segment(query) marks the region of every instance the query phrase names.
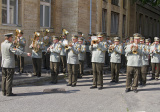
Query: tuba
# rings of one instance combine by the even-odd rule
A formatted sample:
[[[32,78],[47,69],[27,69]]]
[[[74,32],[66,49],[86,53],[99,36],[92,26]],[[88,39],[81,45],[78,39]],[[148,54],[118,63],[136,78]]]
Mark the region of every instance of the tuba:
[[[68,35],[69,33],[66,29],[62,29],[62,35]]]
[[[138,53],[137,49],[138,51],[138,47],[135,46],[135,44],[131,44],[133,45],[132,49],[131,49],[133,54],[137,54]]]
[[[15,43],[14,44],[15,48],[17,48],[21,45],[20,44],[18,40],[18,34],[22,32],[21,31],[20,29],[16,29],[16,30]]]
[[[39,47],[41,42],[38,42],[36,39],[37,36],[40,36],[40,33],[36,32],[35,31],[35,35],[33,39],[33,50],[37,53],[38,52],[40,47]]]
[[[49,41],[49,37],[48,36],[45,40],[43,36],[43,42],[45,46],[48,46],[50,39]],[[47,29],[45,31],[45,35],[51,31]]]

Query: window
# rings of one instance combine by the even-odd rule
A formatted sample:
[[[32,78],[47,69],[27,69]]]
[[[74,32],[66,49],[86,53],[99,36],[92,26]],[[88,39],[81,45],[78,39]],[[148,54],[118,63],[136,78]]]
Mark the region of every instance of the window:
[[[123,8],[126,9],[126,0],[123,0]]]
[[[157,36],[160,36],[160,22],[158,20],[157,29]]]
[[[2,24],[17,24],[18,26],[18,0],[2,0]]]
[[[50,27],[50,23],[51,13],[51,0],[41,0],[40,5],[40,26],[43,27]]]
[[[111,34],[116,34],[117,35],[118,34],[119,20],[119,14],[114,12],[112,12],[111,15]]]
[[[114,5],[119,6],[119,0],[112,0],[111,4],[112,3]]]
[[[147,36],[148,36],[148,30],[149,26],[148,21],[148,16],[145,16],[145,20],[144,23],[145,21],[144,26],[144,35]]]
[[[150,23],[149,28],[149,36],[152,37],[152,26],[153,28],[152,18],[149,19],[149,25]]]
[[[143,19],[143,15],[141,13],[139,16],[139,33],[142,33],[142,27]]]
[[[127,16],[123,15],[123,21],[122,32],[122,36],[125,37],[125,29],[126,21],[126,17]]]
[[[107,17],[106,19],[107,15],[107,9],[102,9],[102,32],[106,32],[106,23]]]

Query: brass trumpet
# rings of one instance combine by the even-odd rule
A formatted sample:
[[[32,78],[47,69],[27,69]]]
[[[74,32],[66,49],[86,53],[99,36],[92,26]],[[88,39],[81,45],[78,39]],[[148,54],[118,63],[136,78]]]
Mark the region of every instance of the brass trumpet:
[[[137,54],[138,53],[137,49],[138,51],[138,47],[137,47],[134,45],[133,45],[131,50],[132,50],[133,55],[134,54]]]
[[[67,50],[69,46],[72,47],[72,41],[70,41],[68,45],[65,45],[65,49]]]
[[[110,45],[109,50],[109,52],[113,52],[114,48],[115,48],[114,45]]]

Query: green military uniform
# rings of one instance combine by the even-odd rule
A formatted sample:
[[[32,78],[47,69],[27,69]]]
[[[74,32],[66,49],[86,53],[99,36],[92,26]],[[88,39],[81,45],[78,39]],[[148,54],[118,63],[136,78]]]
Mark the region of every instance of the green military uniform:
[[[22,50],[20,51],[25,51],[26,41],[26,39],[25,38],[21,36],[20,39],[18,36],[15,45],[16,48]],[[19,55],[16,56],[18,67],[19,70],[17,70],[21,73],[25,72],[24,71],[24,57],[22,56],[17,56]],[[19,33],[23,34],[22,30],[16,29],[16,33],[18,34]]]
[[[142,44],[141,43],[142,53],[143,51],[142,60],[142,65],[141,70],[139,76],[140,85],[145,85],[146,83],[146,79],[149,65],[149,59],[150,47],[148,45]],[[141,41],[145,41],[142,39],[145,39],[141,37]],[[148,41],[148,39],[145,40]]]
[[[82,78],[83,74],[84,64],[84,60],[86,52],[86,45],[80,44],[80,53],[78,54],[79,64],[79,71],[78,78]],[[84,40],[80,38],[78,41],[82,41]]]
[[[51,83],[52,83],[56,84],[58,81],[59,66],[60,60],[61,45],[61,44],[57,42],[58,43],[54,43],[50,46],[49,51],[51,52],[50,57],[50,62],[51,76]],[[57,40],[56,39],[58,40],[58,37],[54,37],[53,40]]]
[[[76,43],[72,43],[72,48],[70,45],[67,50],[68,54],[67,62],[68,72],[68,77],[69,79],[68,86],[76,86],[77,81],[78,67],[79,64],[78,55],[80,52],[80,47],[77,41]],[[72,39],[78,39],[78,36],[73,36]]]
[[[90,67],[91,67],[91,53],[89,49],[89,47],[91,43],[91,39],[89,39],[89,40],[85,42],[86,48],[86,58],[87,66]],[[89,34],[88,33],[88,37],[91,37],[93,35]]]
[[[110,54],[111,52],[111,60],[110,58],[111,66],[111,81],[112,79],[111,83],[112,82],[118,83],[119,81],[119,73],[121,61],[122,47],[122,45],[121,44],[115,45],[117,44],[113,44],[111,45],[110,46],[110,47],[108,51],[109,51]],[[119,37],[115,37],[114,39],[115,43],[117,40],[119,43],[120,39]]]
[[[68,44],[68,40],[66,39],[61,39],[61,43],[60,43],[62,47],[61,53],[60,54],[61,64],[60,68],[61,66],[61,72],[66,73],[66,68],[67,64],[66,66],[67,62],[66,57],[67,59],[66,55],[68,55],[66,53],[65,46],[69,45]]]
[[[32,59],[33,65],[34,75],[38,77],[41,77],[41,71],[42,57],[42,50],[44,50],[44,47],[43,42],[42,42],[39,40],[34,40],[34,43],[32,40],[32,44],[28,47],[31,49],[32,49]],[[40,35],[40,33],[36,32],[35,35],[37,37],[41,36]],[[35,45],[33,48],[33,43]],[[39,49],[38,47],[39,45]]]
[[[12,84],[14,72],[15,64],[15,56],[13,55],[18,55],[26,57],[27,55],[28,54],[18,49],[14,48],[14,45],[12,43],[7,40],[5,40],[5,41],[1,43],[1,47],[2,59],[1,63],[2,71],[2,87],[1,87],[3,95],[11,96],[13,94],[12,91]],[[10,34],[6,34],[4,35],[10,38],[13,38],[10,36],[14,35],[11,33]]]
[[[48,36],[43,37],[43,40],[42,40],[44,44],[44,50],[42,50],[42,56],[43,64],[43,68],[48,70],[49,68],[50,58],[50,54],[51,53],[47,52],[47,48],[49,48],[52,43],[52,39]]]
[[[104,41],[100,41],[98,44],[94,44],[90,46],[90,50],[92,54],[92,60],[91,58],[93,73],[93,84],[91,88],[91,89],[93,88],[97,88],[98,85],[100,90],[101,89],[103,88],[103,66],[105,62],[105,53],[107,50],[107,42],[103,40]],[[99,32],[98,37],[103,37],[103,35],[104,34],[100,33]]]
[[[142,50],[140,44],[136,44],[135,43],[127,45],[125,52],[126,52],[127,56],[127,61],[128,59],[127,66],[127,72],[126,87],[126,92],[129,92],[132,86],[132,88],[135,93],[137,93],[138,81],[138,77],[140,73],[140,71],[142,64]],[[137,36],[139,37],[135,37],[133,38],[138,39],[141,37]],[[132,83],[132,79],[133,77],[133,81]],[[130,47],[133,46],[132,48]]]
[[[151,80],[155,79],[158,80],[159,76],[160,61],[160,44],[158,43],[159,44],[155,44],[153,43],[150,48],[151,61],[152,69],[152,76]],[[154,38],[155,41],[159,41],[159,38],[157,37]],[[155,71],[155,66],[156,68],[156,74]],[[156,47],[156,51],[155,49]]]

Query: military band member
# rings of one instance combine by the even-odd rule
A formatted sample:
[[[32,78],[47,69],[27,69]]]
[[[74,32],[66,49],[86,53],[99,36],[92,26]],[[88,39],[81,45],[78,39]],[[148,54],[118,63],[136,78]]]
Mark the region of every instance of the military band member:
[[[102,90],[103,88],[103,66],[105,62],[105,53],[107,50],[107,44],[105,40],[104,42],[104,38],[103,33],[98,33],[98,40],[92,40],[90,47],[90,50],[92,54],[92,58],[91,62],[92,61],[93,77],[93,83],[92,87],[89,88],[92,89],[97,88],[98,85],[100,87],[97,89]]]
[[[126,68],[126,63],[125,50],[126,44],[127,46],[126,39],[124,39],[122,45],[122,52],[121,59],[122,57],[121,61],[121,65],[123,65],[120,67],[125,68]]]
[[[47,48],[49,48],[52,43],[52,41],[50,37],[49,36],[49,31],[47,28],[44,32],[45,34],[43,35],[45,35],[42,39],[43,44],[44,42],[44,50],[42,50],[42,56],[43,64],[43,68],[49,70],[50,57],[50,53],[48,51],[47,53]]]
[[[146,79],[149,65],[149,57],[150,49],[149,45],[145,45],[144,43],[144,39],[146,38],[143,37],[141,37],[140,44],[141,42],[142,52],[143,52],[142,59],[142,64],[141,71],[139,77],[140,85],[145,86],[146,84]],[[150,42],[148,41],[150,40],[146,39],[145,42]]]
[[[60,59],[61,45],[58,41],[59,41],[59,37],[54,37],[53,35],[53,44],[46,50],[51,52],[50,57],[50,63],[51,77],[51,83],[56,84],[58,81],[58,77],[59,69]]]
[[[68,53],[67,63],[68,71],[68,77],[69,81],[67,85],[68,86],[70,86],[75,87],[77,82],[78,67],[79,64],[78,55],[80,52],[80,47],[78,43],[78,36],[74,35],[72,38],[72,42],[74,43],[69,43],[68,48],[66,48],[66,49]]]
[[[39,38],[40,38],[40,33],[36,32],[35,31],[34,38],[31,45],[30,44],[29,48],[32,49],[32,59],[33,65],[34,75],[38,77],[41,77],[41,71],[42,57],[42,50],[44,50],[44,47],[43,42],[41,42]]]
[[[25,50],[26,43],[26,39],[23,37],[23,33],[22,30],[18,29],[16,29],[16,38],[14,42],[15,48],[19,49],[23,51]],[[24,72],[24,57],[22,56],[18,56],[18,54],[16,59],[17,59],[18,68],[19,70],[18,71],[20,74]]]
[[[14,72],[15,66],[15,58],[14,54],[16,55],[25,56],[23,57],[30,56],[32,55],[29,53],[24,52],[21,50],[17,48],[16,49],[12,43],[13,33],[8,33],[10,34],[5,34],[5,41],[1,43],[1,47],[2,59],[1,63],[2,71],[2,85],[1,90],[2,88],[2,94],[5,96],[14,96],[17,94],[13,94],[12,91],[12,84]]]
[[[84,62],[86,51],[86,45],[83,45],[83,40],[84,39],[80,38],[78,40],[80,47],[80,53],[78,54],[79,64],[79,71],[78,78],[82,78],[82,77],[84,73],[83,74],[84,66]]]
[[[151,80],[155,80],[154,79],[158,80],[159,76],[159,69],[160,65],[159,67],[160,61],[160,49],[159,38],[157,37],[154,38],[154,43],[151,45],[150,50],[151,61],[152,69],[152,76]],[[156,68],[156,73],[155,70],[155,66]]]
[[[140,73],[140,71],[142,64],[142,50],[139,43],[140,41],[140,37],[141,36],[137,35],[139,37],[134,37],[134,43],[127,46],[126,50],[124,51],[126,52],[128,56],[127,57],[128,60],[127,65],[127,72],[126,87],[126,92],[129,92],[131,89],[132,86],[132,90],[136,93],[139,91],[137,90],[138,84],[138,77]],[[133,77],[133,81],[132,83],[132,79]]]
[[[91,43],[91,36],[93,35],[89,34],[88,35],[88,41],[87,39],[85,46],[86,44],[86,57],[87,65],[90,69],[91,65],[91,54],[89,48],[89,47]]]
[[[58,42],[61,44],[62,48],[60,55],[61,62],[61,66],[59,67],[61,67],[61,71],[62,73],[66,73],[66,67],[67,65],[66,66],[67,62],[66,58],[67,60],[66,54],[67,56],[65,49],[66,46],[68,46],[67,34],[63,34],[62,37],[62,39]]]
[[[112,82],[118,83],[119,81],[119,73],[121,61],[122,47],[122,45],[118,42],[120,42],[120,38],[119,37],[115,37],[114,40],[114,44],[110,45],[108,51],[110,54],[111,52],[111,60],[110,58],[111,66],[111,81],[112,79],[111,83]]]

